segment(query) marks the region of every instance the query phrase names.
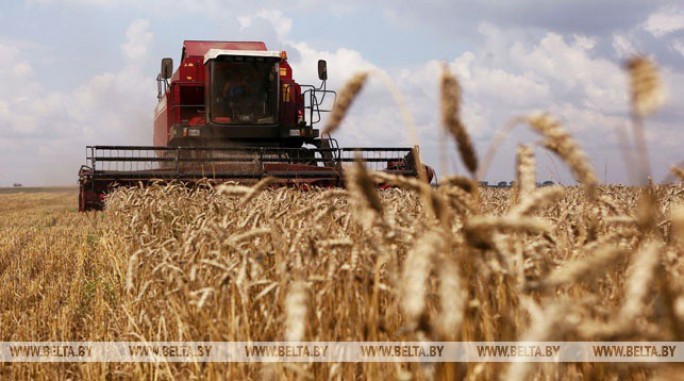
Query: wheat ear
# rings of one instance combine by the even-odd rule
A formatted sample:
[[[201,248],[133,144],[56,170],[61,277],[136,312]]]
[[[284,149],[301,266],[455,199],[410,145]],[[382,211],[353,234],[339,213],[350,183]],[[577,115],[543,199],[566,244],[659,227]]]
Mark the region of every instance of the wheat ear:
[[[339,128],[340,125],[347,113],[353,102],[363,88],[367,80],[368,76],[367,72],[356,73],[349,81],[348,80],[340,91],[337,101],[322,133],[323,135],[330,134]]]
[[[655,64],[648,58],[641,56],[637,56],[628,60],[625,64],[629,76],[630,86],[632,112],[642,118],[651,114],[656,111],[663,103],[665,99],[665,95],[660,77],[659,72]]]
[[[443,124],[447,131],[452,135],[455,140],[462,160],[465,166],[473,176],[478,169],[478,161],[473,144],[462,122],[461,115],[461,90],[456,78],[450,71],[445,64],[442,71],[441,84],[441,111]]]
[[[594,170],[585,154],[571,136],[559,122],[551,116],[547,114],[538,114],[527,117],[527,120],[531,128],[545,137],[545,146],[564,160],[570,168],[576,179],[586,186],[592,188],[596,186],[599,181]]]
[[[536,166],[534,152],[530,145],[519,145],[517,150],[516,177],[519,200],[524,200],[533,193],[536,188]]]

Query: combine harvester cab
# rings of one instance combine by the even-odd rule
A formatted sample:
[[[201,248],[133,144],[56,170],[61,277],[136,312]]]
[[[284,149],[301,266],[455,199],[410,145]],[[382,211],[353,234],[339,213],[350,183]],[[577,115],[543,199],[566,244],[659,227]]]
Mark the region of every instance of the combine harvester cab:
[[[322,138],[314,125],[320,121],[322,113],[330,112],[337,93],[326,88],[327,63],[321,59],[318,63],[320,86],[300,85],[295,81],[285,52],[267,50],[264,42],[185,41],[180,65],[174,73],[172,59],[164,58],[157,78],[159,102],[154,113],[153,146],[86,146],[86,163],[79,172],[80,193],[79,210],[84,211],[103,208],[105,195],[119,186],[137,186],[159,181],[180,181],[190,185],[203,181],[216,182],[233,181],[249,184],[267,176],[276,177],[276,184],[308,187],[313,186],[331,187],[343,185],[343,170],[357,155],[371,169],[412,176],[417,176],[411,148],[340,148],[335,140],[329,137]]]

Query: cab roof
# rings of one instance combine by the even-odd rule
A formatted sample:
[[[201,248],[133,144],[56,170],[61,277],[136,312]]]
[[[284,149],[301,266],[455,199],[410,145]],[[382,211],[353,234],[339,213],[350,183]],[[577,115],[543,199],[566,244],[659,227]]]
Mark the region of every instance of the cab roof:
[[[188,56],[197,56],[204,57],[210,49],[231,50],[260,51],[266,51],[267,49],[265,43],[260,41],[214,41],[192,40],[185,40],[183,46],[181,61],[185,59]]]
[[[252,57],[256,57],[264,59],[275,59],[280,60],[281,56],[281,51],[267,51],[245,50],[232,50],[214,49],[210,49],[204,57],[204,63],[210,60],[215,59],[222,56],[229,56]]]

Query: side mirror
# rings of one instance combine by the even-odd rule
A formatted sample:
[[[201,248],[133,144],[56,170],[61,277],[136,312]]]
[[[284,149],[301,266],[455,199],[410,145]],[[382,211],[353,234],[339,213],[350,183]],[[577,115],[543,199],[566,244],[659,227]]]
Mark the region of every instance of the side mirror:
[[[318,76],[320,80],[325,81],[328,79],[327,68],[327,62],[324,60],[319,60],[318,63]]]
[[[171,58],[163,58],[161,62],[161,78],[164,79],[169,79],[172,77],[173,73],[173,59]]]

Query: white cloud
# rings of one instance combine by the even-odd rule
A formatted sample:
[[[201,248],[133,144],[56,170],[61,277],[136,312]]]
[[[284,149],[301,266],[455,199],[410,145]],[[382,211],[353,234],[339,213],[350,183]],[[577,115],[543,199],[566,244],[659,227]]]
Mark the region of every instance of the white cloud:
[[[32,66],[25,62],[21,62],[16,64],[15,64],[13,68],[13,72],[16,77],[23,78],[27,77],[31,75],[33,71]]]
[[[243,31],[253,26],[257,20],[263,20],[268,22],[271,26],[279,39],[285,39],[292,29],[292,19],[284,16],[281,11],[273,10],[262,10],[254,14],[237,16],[236,18],[240,26],[240,31]]]
[[[596,46],[597,42],[596,38],[593,38],[583,35],[574,34],[572,37],[573,39],[573,47],[574,47],[582,51],[587,51],[591,50]]]
[[[89,6],[110,6],[116,4],[118,0],[24,0],[29,5],[39,5],[43,6],[48,5],[53,5],[64,4],[68,5]]]
[[[237,20],[240,25],[240,31],[244,30],[248,28],[252,25],[252,21],[253,17],[252,16],[242,15],[244,16],[239,16],[238,15]]]
[[[534,104],[538,107],[548,100],[550,93],[549,85],[534,73],[528,70],[522,74],[517,74],[506,71],[505,69],[493,67],[474,66],[468,69],[471,74],[470,78],[463,81],[463,88],[475,97],[488,99],[500,106],[529,107]]]
[[[284,38],[288,35],[292,28],[292,19],[284,16],[281,11],[273,10],[261,10],[257,15],[262,18],[272,23],[273,27],[280,38]]]
[[[625,76],[609,47],[621,58],[641,49],[639,37],[659,36],[663,47],[684,55],[684,42],[674,33],[684,28],[684,12],[678,7],[660,9],[643,22],[643,17],[620,29],[606,27],[604,34],[595,35],[579,27],[583,34],[554,32],[547,28],[489,22],[480,16],[467,20],[467,30],[475,33],[453,43],[462,49],[425,57],[425,62],[408,64],[398,61],[383,71],[360,49],[368,43],[355,44],[351,33],[344,43],[328,35],[315,39],[296,40],[292,36],[301,9],[322,9],[319,4],[310,0],[299,0],[286,8],[227,0],[179,0],[174,2],[127,0],[29,0],[32,5],[88,5],[101,7],[124,4],[128,10],[163,13],[164,22],[175,25],[185,14],[209,20],[206,34],[260,39],[289,51],[297,82],[317,85],[316,60],[327,59],[329,67],[329,88],[339,90],[344,81],[360,70],[383,72],[394,79],[414,118],[427,160],[436,165],[440,137],[438,80],[442,63],[435,58],[446,59],[464,88],[463,110],[465,122],[481,152],[495,130],[515,115],[541,109],[550,111],[566,124],[593,157],[620,162],[610,151],[614,145],[613,128],[626,124],[627,93]],[[48,90],[37,75],[40,65],[32,66],[26,49],[18,44],[0,42],[0,55],[4,60],[0,73],[0,144],[8,147],[0,152],[0,160],[14,160],[18,163],[13,173],[0,173],[0,183],[7,183],[21,168],[39,171],[38,160],[65,170],[44,171],[47,179],[71,179],[82,159],[82,147],[86,144],[149,144],[155,93],[154,76],[150,74],[148,55],[154,37],[146,20],[137,20],[130,23],[120,44],[121,65],[103,70],[71,89]],[[353,107],[338,134],[341,145],[410,145],[399,109],[382,82],[373,76]],[[511,179],[513,143],[533,138],[523,129],[501,151],[489,179]],[[678,133],[670,123],[654,123],[667,138],[666,143],[651,133],[652,152],[662,158],[680,155],[671,145]],[[420,17],[421,23],[404,19],[406,14],[392,3],[378,14],[391,22],[393,27],[408,33],[413,28],[426,26],[430,19]],[[22,151],[35,148],[39,155],[29,166],[17,158],[28,157]],[[346,3],[335,10],[324,9],[328,17],[338,17],[349,10]],[[684,88],[684,77],[674,76],[665,79],[676,88]],[[55,157],[72,163],[55,166]],[[440,25],[435,30],[452,30],[452,25]],[[551,165],[541,156],[540,168]],[[442,5],[433,5],[443,13]]]
[[[342,127],[336,137],[343,146],[366,146],[377,145],[379,141],[391,144],[406,143],[404,132],[395,127],[391,129],[386,127],[393,126],[400,126],[402,122],[395,104],[379,75],[372,75],[367,85],[358,97],[344,122]],[[386,76],[387,74],[378,67],[363,57],[361,53],[355,50],[345,48],[341,48],[334,51],[318,50],[304,42],[297,42],[292,44],[300,59],[289,61],[293,68],[295,79],[301,84],[319,85],[319,81],[317,73],[317,61],[322,58],[328,62],[328,88],[339,90],[345,82],[358,72],[365,71]],[[323,115],[323,121],[320,126],[324,124],[327,115]],[[331,107],[332,103],[326,106]]]
[[[553,33],[548,33],[535,47],[529,48],[520,43],[515,44],[511,50],[511,60],[522,69],[529,70],[561,86],[558,90],[566,92],[579,92],[585,97],[584,102],[586,106],[598,108],[606,112],[623,112],[626,99],[626,84],[623,73],[619,65],[602,58],[593,56],[594,43],[582,38],[574,37],[573,42],[569,43],[560,35]]]
[[[614,127],[626,125],[626,80],[619,64],[598,56],[594,51],[598,43],[597,38],[582,36],[563,36],[549,32],[537,39],[525,39],[491,25],[484,25],[479,29],[485,39],[480,49],[464,52],[450,62],[450,67],[457,75],[464,90],[464,118],[466,126],[477,142],[481,138],[489,140],[496,129],[514,116],[540,110],[549,111],[565,123],[572,133],[594,153],[604,151],[615,142]],[[439,65],[432,61],[415,70],[403,70],[400,79],[400,87],[408,92],[421,95],[425,100],[418,100],[412,109],[423,117],[431,132],[423,137],[422,142],[433,150],[430,159],[437,163],[436,142],[439,138],[438,98],[436,81],[439,74]],[[505,179],[512,169],[513,146],[503,147],[490,174],[490,179]],[[541,168],[555,166],[546,155],[539,158]],[[515,141],[535,138],[527,132],[511,138]],[[571,179],[564,169],[553,175]],[[484,145],[482,140],[478,151],[484,152]],[[605,156],[593,155],[599,159]]]
[[[341,48],[334,51],[317,50],[304,41],[292,44],[301,57],[299,61],[291,63],[296,71],[297,80],[303,83],[318,83],[316,62],[320,59],[325,59],[328,63],[328,73],[330,80],[330,84],[334,86],[340,85],[358,71],[367,71],[378,70],[378,67],[365,59],[358,51],[346,48]]]
[[[137,19],[130,24],[126,31],[127,42],[121,45],[121,48],[126,58],[131,61],[140,61],[146,57],[149,47],[153,39],[153,34],[148,31],[150,24],[148,20]]]
[[[683,38],[680,38],[676,39],[672,39],[669,44],[670,49],[674,50],[675,51],[681,55],[684,56],[684,40]]]
[[[643,24],[643,28],[654,36],[659,38],[674,32],[684,29],[684,8],[677,6],[672,6],[668,7],[662,8],[649,16],[647,20]]]
[[[480,49],[463,52],[448,63],[464,89],[463,115],[466,126],[475,139],[490,139],[495,129],[514,116],[538,110],[546,110],[558,116],[588,149],[602,150],[615,142],[614,127],[626,125],[626,81],[619,63],[609,61],[595,53],[598,38],[579,35],[564,36],[549,32],[536,39],[525,39],[518,35],[488,24],[482,24],[479,30],[484,39]],[[408,146],[410,142],[396,105],[383,87],[372,81],[354,105],[337,136],[342,145],[393,145]],[[406,99],[418,129],[425,159],[437,166],[439,155],[440,130],[438,80],[441,70],[441,62],[432,60],[413,67],[396,67],[387,71]],[[315,83],[315,61],[320,58],[328,59],[330,68],[331,88],[339,88],[342,82],[358,70],[379,70],[377,66],[365,59],[360,52],[349,49],[339,49],[333,52],[317,50],[306,42],[292,43],[302,58],[295,65],[295,76],[300,83]],[[497,157],[496,169],[490,174],[490,179],[505,178],[514,154],[511,148],[505,148]],[[550,168],[554,165],[546,155],[539,159],[541,165]],[[564,170],[557,174],[554,168],[554,175],[570,179],[569,174]],[[480,141],[479,150],[484,152],[484,145]],[[595,155],[601,160],[607,156]],[[621,160],[618,156],[610,160]]]
[[[20,157],[25,158],[0,175],[0,183],[9,183],[29,174],[36,184],[63,184],[75,181],[77,170],[84,160],[83,154],[86,144],[148,144],[151,133],[151,111],[154,105],[154,82],[143,71],[145,58],[153,35],[148,31],[149,23],[144,20],[136,20],[129,25],[122,51],[126,65],[115,72],[96,75],[72,90],[52,91],[45,88],[34,74],[31,65],[23,58],[25,54],[20,43],[0,45],[0,54],[6,62],[0,72],[0,81],[11,86],[12,91],[0,91],[0,142],[9,148],[0,151],[0,159],[5,163]]]
[[[21,54],[20,43],[15,41],[0,41],[0,56],[3,60],[3,65],[0,65],[0,77],[3,81],[3,86],[0,87],[0,99],[5,99],[26,97],[30,93],[34,91],[34,84],[26,85],[26,80],[30,75],[33,70],[31,65]]]
[[[617,56],[624,59],[637,53],[637,49],[632,41],[626,36],[619,34],[614,34],[613,37],[612,46]]]

